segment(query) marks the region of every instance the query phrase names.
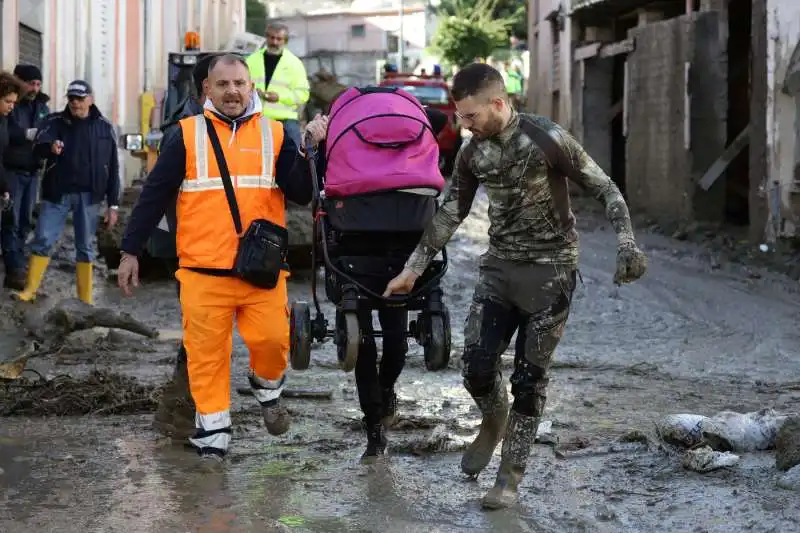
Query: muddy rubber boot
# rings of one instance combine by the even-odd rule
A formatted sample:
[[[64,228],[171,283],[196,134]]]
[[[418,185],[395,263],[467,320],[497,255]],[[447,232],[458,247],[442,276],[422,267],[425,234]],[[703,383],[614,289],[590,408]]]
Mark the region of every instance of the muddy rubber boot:
[[[497,378],[494,390],[489,394],[474,399],[482,414],[482,419],[478,434],[473,442],[469,446],[464,453],[461,464],[462,472],[471,476],[477,476],[488,464],[497,446],[504,434],[509,414],[509,404],[507,391],[502,379]]]
[[[219,451],[211,449],[199,451],[199,454],[201,462],[201,468],[209,473],[216,473],[221,472],[224,468],[224,456]]]
[[[30,258],[25,288],[21,292],[14,294],[14,298],[19,301],[29,302],[34,300],[50,261],[50,257],[33,255]]]
[[[538,424],[538,418],[526,416],[512,411],[509,417],[508,425],[503,443],[501,460],[495,484],[482,499],[481,504],[483,508],[491,510],[506,508],[514,505],[517,501],[519,485],[524,475],[529,455],[535,440]]]
[[[262,406],[262,412],[266,427],[269,433],[274,436],[278,436],[287,432],[291,425],[291,416],[286,408],[280,404],[279,399]]]
[[[361,464],[367,464],[372,463],[378,460],[385,455],[385,451],[387,446],[387,439],[385,433],[385,427],[381,421],[380,423],[364,424],[367,435],[367,446],[361,458]]]
[[[185,350],[181,346],[177,359],[172,379],[164,389],[163,394],[154,418],[153,428],[167,436],[169,436],[178,441],[184,441],[193,435],[195,428],[195,407],[189,387],[187,362]]]
[[[397,396],[393,389],[384,389],[382,392],[382,397],[383,415],[381,422],[386,430],[396,423],[397,419],[397,409],[398,403]]]

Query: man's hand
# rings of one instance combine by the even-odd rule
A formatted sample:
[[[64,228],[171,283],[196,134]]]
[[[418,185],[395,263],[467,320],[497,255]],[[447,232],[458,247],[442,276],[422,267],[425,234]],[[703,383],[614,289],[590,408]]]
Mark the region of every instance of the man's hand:
[[[104,220],[109,230],[114,227],[117,223],[118,219],[118,213],[116,209],[108,208],[105,213]]]
[[[31,142],[35,140],[38,130],[37,128],[30,128],[25,131],[25,134],[26,140],[31,141]]]
[[[138,274],[139,266],[137,257],[128,253],[122,252],[122,257],[117,271],[118,284],[126,296],[131,296],[132,292],[131,287],[138,288],[139,284]]]
[[[646,272],[648,263],[647,258],[643,252],[637,247],[635,243],[621,243],[618,247],[616,272],[614,278],[614,283],[618,285],[632,282],[641,278]]]
[[[273,103],[278,102],[279,98],[279,96],[276,92],[269,91],[268,93],[267,91],[265,96],[267,101],[271,103]]]
[[[8,210],[12,207],[11,196],[10,198],[10,193],[6,192],[1,194],[0,195],[0,212],[4,212]]]
[[[56,155],[61,155],[62,151],[63,153],[64,143],[61,141],[57,140],[52,143],[51,148],[52,153]]]
[[[419,276],[409,269],[404,269],[400,274],[389,282],[383,294],[383,298],[387,298],[395,294],[408,294],[413,288],[415,283]]]
[[[317,114],[311,122],[306,125],[305,132],[309,135],[314,146],[318,145],[321,141],[325,140],[327,133],[328,121],[328,117]]]

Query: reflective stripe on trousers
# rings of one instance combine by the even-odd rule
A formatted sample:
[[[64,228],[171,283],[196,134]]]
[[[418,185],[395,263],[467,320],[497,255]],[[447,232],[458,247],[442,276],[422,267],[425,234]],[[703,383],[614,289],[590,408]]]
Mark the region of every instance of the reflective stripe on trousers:
[[[197,409],[196,425],[199,433],[191,440],[195,446],[215,448],[224,452],[230,443],[230,435],[219,431],[230,426],[230,372],[234,319],[250,354],[250,380],[254,395],[261,404],[280,398],[285,382],[285,372],[288,366],[289,334],[286,276],[283,272],[277,287],[271,290],[257,288],[233,277],[213,276],[181,268],[176,274],[180,287],[184,345],[186,349],[190,389]]]

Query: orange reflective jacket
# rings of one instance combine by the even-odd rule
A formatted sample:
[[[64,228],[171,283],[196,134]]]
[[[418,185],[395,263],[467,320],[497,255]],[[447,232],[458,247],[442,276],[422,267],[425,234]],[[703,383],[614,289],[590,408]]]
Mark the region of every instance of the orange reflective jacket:
[[[208,137],[205,117],[211,118],[221,143],[234,188],[244,231],[256,219],[265,219],[282,227],[286,227],[284,196],[275,179],[276,161],[282,145],[284,133],[282,125],[257,113],[233,128],[208,110],[202,115],[189,117],[180,121],[186,153],[186,174],[178,195],[177,208],[177,253],[181,267],[212,269],[232,269],[237,252],[238,239],[214,152]]]

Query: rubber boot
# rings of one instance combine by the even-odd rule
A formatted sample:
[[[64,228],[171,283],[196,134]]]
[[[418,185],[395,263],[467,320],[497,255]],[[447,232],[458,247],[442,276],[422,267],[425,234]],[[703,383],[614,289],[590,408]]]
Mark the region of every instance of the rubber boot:
[[[33,301],[40,286],[50,261],[50,257],[42,256],[32,255],[29,262],[29,266],[27,274],[27,278],[24,290],[16,294],[15,298],[21,301],[28,302]]]
[[[262,406],[262,413],[266,427],[269,433],[274,436],[282,435],[289,430],[291,423],[291,416],[286,408],[280,404],[279,399]]]
[[[510,507],[517,502],[519,485],[524,475],[529,455],[535,440],[538,424],[538,418],[523,415],[512,411],[509,417],[508,425],[503,443],[501,460],[495,484],[483,498],[481,504],[484,509],[500,509]]]
[[[503,437],[508,419],[509,404],[507,391],[502,379],[498,377],[495,383],[495,388],[491,393],[474,399],[482,414],[482,419],[478,434],[473,442],[469,446],[464,453],[461,464],[462,472],[471,476],[477,476],[488,464],[498,444]]]
[[[195,406],[190,393],[188,377],[187,358],[185,350],[182,345],[179,351],[171,381],[165,386],[152,426],[156,430],[177,441],[184,441],[193,435],[195,430]]]
[[[368,464],[374,462],[385,455],[385,451],[387,446],[387,441],[385,433],[385,427],[382,422],[370,423],[365,422],[364,425],[367,436],[367,446],[361,458],[361,463]]]
[[[93,305],[93,265],[89,262],[78,262],[76,265],[76,272],[77,294],[80,300],[90,305]]]

